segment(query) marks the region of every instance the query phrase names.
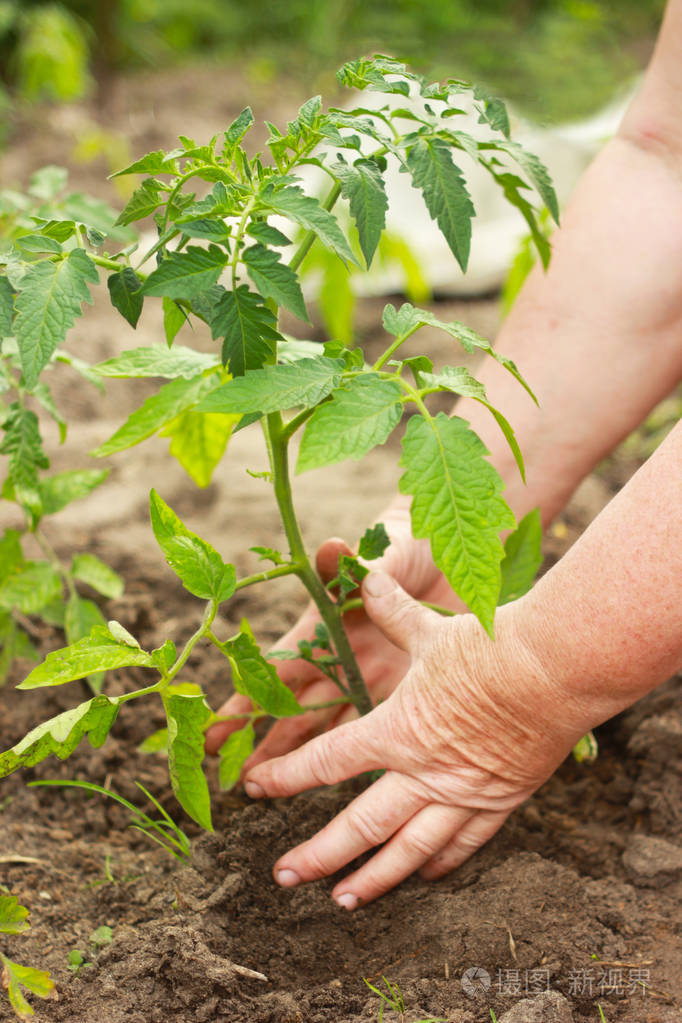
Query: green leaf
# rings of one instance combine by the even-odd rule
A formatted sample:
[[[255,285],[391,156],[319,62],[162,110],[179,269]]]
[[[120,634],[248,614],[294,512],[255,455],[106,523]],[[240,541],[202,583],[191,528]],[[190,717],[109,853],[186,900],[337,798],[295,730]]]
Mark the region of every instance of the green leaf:
[[[253,123],[254,117],[251,108],[248,106],[243,109],[224,134],[225,144],[223,154],[224,159],[230,159],[233,151],[245,135]]]
[[[188,529],[153,489],[150,495],[150,511],[153,530],[158,543],[168,563],[180,578],[186,589],[199,598],[223,601],[229,598],[234,592],[236,584],[236,573],[233,565],[225,563],[213,547]]]
[[[116,718],[118,711],[118,702],[103,695],[99,695],[76,707],[64,712],[37,726],[11,749],[0,755],[0,777],[4,777],[21,767],[31,767],[44,760],[51,754],[55,754],[62,760],[66,759],[76,748],[84,736],[88,735],[91,745],[96,748],[103,744]]]
[[[125,351],[118,356],[96,365],[95,372],[104,377],[127,378],[163,377],[170,379],[181,377],[188,379],[195,378],[205,370],[215,367],[218,363],[214,356],[179,345],[169,349],[159,344]]]
[[[101,948],[111,944],[113,936],[112,928],[107,925],[102,925],[95,929],[89,936],[89,942],[97,948]]]
[[[48,972],[18,964],[0,953],[0,960],[2,967],[0,978],[2,985],[7,991],[10,1002],[19,1020],[28,1020],[34,1015],[34,1011],[26,1000],[20,989],[22,987],[41,998],[49,997],[55,986]]]
[[[559,211],[558,202],[548,170],[536,155],[525,150],[520,144],[510,141],[497,143],[496,148],[509,154],[527,175],[545,204],[555,222],[559,224]]]
[[[131,414],[124,424],[105,442],[91,453],[96,457],[101,457],[127,449],[147,438],[183,412],[197,404],[201,397],[217,385],[217,381],[203,376],[197,376],[189,380],[181,379],[173,380],[159,388],[158,392],[145,400],[141,407]]]
[[[499,606],[523,596],[532,586],[543,559],[541,550],[542,528],[539,509],[535,508],[527,514],[519,523],[515,531],[509,535],[504,546],[505,556],[501,564],[501,575],[502,581],[498,602]]]
[[[206,487],[210,484],[214,470],[223,456],[231,433],[235,425],[239,420],[239,416],[190,410],[182,413],[163,427],[160,432],[160,436],[171,437],[170,454],[176,458],[194,482],[200,487]]]
[[[123,579],[111,568],[107,564],[91,553],[77,554],[73,559],[71,567],[71,573],[74,578],[87,584],[104,596],[113,599],[120,597],[124,589]]]
[[[177,174],[176,158],[182,154],[182,150],[178,149],[167,153],[160,149],[147,154],[126,167],[112,174],[112,178],[130,174],[147,174],[151,175],[159,173]]]
[[[0,454],[8,454],[8,479],[14,490],[16,500],[29,510],[35,518],[41,515],[41,504],[38,479],[38,470],[49,468],[49,461],[43,450],[38,419],[34,412],[25,409],[14,403],[10,408],[3,424],[5,435],[0,446]]]
[[[52,566],[45,562],[25,561],[8,574],[0,587],[0,607],[10,610],[16,609],[26,614],[36,613],[62,593],[62,577]]]
[[[230,662],[235,690],[241,694],[249,696],[254,703],[272,716],[281,717],[296,715],[302,710],[292,691],[280,680],[274,667],[264,659],[255,640],[245,631],[241,631],[237,637],[223,644],[223,649]]]
[[[116,638],[109,627],[95,626],[88,636],[65,648],[49,653],[43,663],[35,668],[17,688],[25,690],[64,684],[87,676],[95,672],[133,666],[151,667],[153,663],[150,654]]]
[[[39,492],[44,514],[54,514],[75,500],[85,497],[103,482],[109,474],[109,469],[96,470],[68,470],[43,480],[39,483]]]
[[[60,166],[49,164],[40,168],[31,175],[28,191],[30,195],[41,200],[49,201],[54,199],[66,186],[68,181],[68,170]]]
[[[58,425],[59,431],[60,443],[64,443],[67,433],[67,424],[56,405],[52,393],[46,383],[40,381],[33,388],[32,394]]]
[[[364,577],[368,574],[369,570],[359,562],[358,558],[352,555],[340,554],[338,561],[338,575],[325,585],[331,590],[338,589],[338,600],[342,604],[348,595],[358,587]]]
[[[297,359],[294,363],[263,367],[249,371],[217,388],[202,400],[199,410],[241,413],[258,412],[265,414],[301,406],[307,408],[315,406],[340,384],[345,362],[341,359],[330,359],[323,356]]]
[[[223,338],[222,361],[228,366],[233,376],[241,376],[248,369],[259,368],[275,354],[277,341],[282,337],[277,330],[276,318],[268,307],[263,304],[262,297],[250,291],[243,284],[234,291],[225,291],[213,311],[210,323],[213,339]]]
[[[19,237],[15,242],[16,247],[28,253],[48,253],[60,255],[62,252],[62,246],[57,240],[46,235],[40,234],[27,234]]]
[[[137,190],[136,189],[125,207],[116,220],[116,225],[125,226],[136,221],[144,219],[149,216],[165,202],[166,194],[162,189],[159,183],[153,179],[145,179]]]
[[[318,199],[306,195],[299,187],[286,187],[277,191],[269,184],[259,196],[260,204],[286,217],[306,229],[314,232],[323,244],[337,253],[341,258],[354,265],[358,265],[348,242],[343,234],[336,218],[322,206]]]
[[[505,104],[502,100],[489,94],[482,86],[477,85],[474,90],[474,98],[480,102],[474,104],[479,115],[479,123],[486,123],[495,130],[500,131],[509,140],[510,131],[509,115]]]
[[[173,300],[163,296],[162,300],[164,331],[168,347],[171,347],[175,338],[180,330],[188,320],[188,317],[184,310]]]
[[[514,517],[501,496],[503,483],[493,466],[485,458],[486,448],[464,420],[439,413],[433,420],[415,416],[410,419],[403,442],[401,464],[406,470],[399,483],[401,493],[413,495],[411,511],[413,533],[416,539],[429,538],[434,560],[455,591],[477,617],[492,637],[494,612],[500,590],[500,564],[505,554],[499,536],[501,530],[515,527]]]
[[[382,322],[385,330],[397,337],[406,337],[422,326],[428,325],[441,329],[457,340],[468,353],[472,354],[477,347],[493,358],[517,379],[533,400],[537,402],[535,396],[513,361],[495,351],[489,342],[467,326],[457,321],[446,322],[439,319],[430,311],[417,308],[405,302],[397,311],[390,303],[384,308]]]
[[[7,278],[5,277],[0,277],[0,340],[3,338],[12,334],[12,321],[14,309],[14,292]]]
[[[483,164],[503,190],[506,200],[520,211],[528,226],[534,244],[544,268],[548,267],[551,254],[550,242],[542,229],[535,209],[521,193],[521,189],[529,188],[524,181],[514,174],[506,172],[498,173],[491,164],[483,162]]]
[[[230,790],[235,786],[239,779],[243,765],[253,751],[255,739],[255,731],[250,723],[239,730],[232,733],[219,749],[219,781],[221,790]]]
[[[169,773],[174,794],[185,811],[205,830],[212,831],[209,788],[202,767],[204,752],[204,728],[213,715],[202,695],[194,696],[173,692],[172,688],[162,696],[166,711],[168,728],[168,751]]]
[[[302,319],[309,322],[304,300],[296,273],[281,261],[280,254],[266,248],[259,243],[242,251],[242,258],[251,279],[264,298],[270,298],[279,306],[283,306]]]
[[[29,910],[25,907],[19,904],[17,896],[0,894],[0,933],[11,934],[19,934],[26,931],[31,927],[28,922]]]
[[[351,214],[357,225],[360,244],[368,268],[369,268],[381,235],[385,227],[386,213],[388,202],[380,169],[374,161],[365,159],[358,159],[352,166],[340,159],[329,167],[340,181],[342,195],[349,201]]]
[[[64,626],[68,643],[72,644],[88,636],[95,627],[106,627],[106,621],[99,608],[94,602],[80,597],[77,593],[73,593],[69,598],[66,608]],[[93,673],[88,676],[88,683],[93,693],[97,696],[101,691],[105,674],[101,671]]]
[[[74,249],[62,261],[43,260],[31,267],[21,281],[21,289],[15,303],[17,312],[14,325],[26,385],[29,389],[37,383],[39,375],[81,312],[82,302],[93,303],[88,284],[97,284],[99,279],[96,266],[83,249]]]
[[[271,561],[276,565],[281,565],[286,563],[286,560],[280,551],[266,546],[258,545],[249,548],[249,550],[259,555],[258,560],[267,560]]]
[[[256,221],[249,224],[246,232],[263,245],[282,246],[287,246],[292,244],[291,240],[275,227],[270,225],[264,221]]]
[[[401,418],[402,408],[402,390],[396,382],[382,379],[377,374],[364,374],[355,378],[346,385],[333,393],[331,400],[318,407],[308,421],[302,438],[296,472],[303,472],[322,465],[334,464],[347,458],[360,459],[376,445],[384,443]]]
[[[0,584],[4,581],[23,560],[23,555],[21,545],[21,535],[18,530],[6,528],[0,540]]]
[[[155,665],[161,673],[166,674],[174,664],[177,656],[176,646],[171,640],[167,639],[161,647],[157,648],[152,651],[152,658]]]
[[[112,304],[134,329],[137,325],[143,306],[143,298],[140,292],[142,281],[131,267],[124,267],[123,269],[110,275],[107,280],[108,287]]]
[[[168,728],[162,728],[153,733],[149,736],[137,747],[137,751],[144,754],[150,754],[160,752],[167,753],[168,745]]]
[[[8,612],[2,611],[0,615],[0,687],[6,683],[8,674],[13,662],[16,658],[25,658],[31,660],[38,659],[37,651],[27,635],[15,622]]]
[[[451,150],[447,143],[438,139],[427,140],[419,139],[407,156],[407,165],[415,186],[421,190],[429,213],[437,223],[462,270],[466,272],[471,242],[471,221],[475,213],[462,173],[452,160]]]
[[[226,252],[211,244],[207,250],[192,245],[180,252],[171,252],[149,276],[143,286],[142,295],[163,296],[173,299],[190,299],[216,284],[228,258]]]
[[[390,544],[390,538],[383,523],[380,522],[366,530],[359,543],[358,552],[358,556],[366,560],[373,560],[381,557]]]

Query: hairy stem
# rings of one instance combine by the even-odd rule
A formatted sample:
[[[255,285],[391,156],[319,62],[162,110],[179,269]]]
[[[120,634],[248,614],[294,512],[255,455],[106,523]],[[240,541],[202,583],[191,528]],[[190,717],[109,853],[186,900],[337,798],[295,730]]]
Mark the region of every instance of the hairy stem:
[[[306,553],[293,505],[289,472],[287,439],[283,432],[283,424],[281,414],[277,412],[268,415],[264,425],[274,483],[275,495],[291,553],[292,561],[298,565],[297,573],[314,602],[327,629],[346,677],[349,698],[360,714],[368,713],[373,707],[344,627],[338,606],[331,598],[314,570]]]

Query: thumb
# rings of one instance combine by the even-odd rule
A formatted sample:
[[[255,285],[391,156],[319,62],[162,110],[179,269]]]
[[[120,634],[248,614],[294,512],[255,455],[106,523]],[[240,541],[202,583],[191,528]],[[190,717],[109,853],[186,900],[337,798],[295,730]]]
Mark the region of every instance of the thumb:
[[[424,645],[433,635],[435,629],[440,623],[440,617],[437,613],[426,608],[407,594],[392,577],[383,572],[371,572],[362,582],[362,595],[365,610],[368,616],[389,640],[413,656],[417,656]]]

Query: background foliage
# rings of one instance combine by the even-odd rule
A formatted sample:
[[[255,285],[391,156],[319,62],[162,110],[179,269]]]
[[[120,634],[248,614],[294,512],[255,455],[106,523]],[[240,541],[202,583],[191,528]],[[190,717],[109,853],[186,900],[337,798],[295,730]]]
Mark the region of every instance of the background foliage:
[[[257,78],[268,81],[283,72],[304,78],[306,87],[319,87],[322,70],[359,53],[380,50],[395,53],[436,78],[453,73],[483,82],[538,117],[556,120],[582,116],[597,108],[645,62],[664,5],[663,0],[464,0],[447,4],[425,4],[412,0],[290,0],[285,4],[254,0],[247,4],[227,0],[111,0],[105,4],[87,0],[0,0],[0,72],[6,92],[27,99],[69,100],[86,95],[114,69],[142,66],[165,66],[208,53],[220,60],[238,59]]]

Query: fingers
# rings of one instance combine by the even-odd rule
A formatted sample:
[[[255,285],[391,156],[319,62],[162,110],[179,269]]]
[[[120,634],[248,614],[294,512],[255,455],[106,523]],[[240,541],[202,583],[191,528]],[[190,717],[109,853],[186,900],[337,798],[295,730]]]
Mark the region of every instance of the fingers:
[[[312,739],[304,746],[288,754],[257,766],[247,774],[244,784],[247,794],[253,798],[286,796],[326,784],[333,784],[360,773],[385,766],[383,762],[384,757],[374,737],[382,732],[383,707],[379,707],[364,717]]]
[[[412,598],[388,575],[382,572],[372,572],[363,580],[362,589],[364,608],[368,616],[387,638],[402,649],[415,656],[429,643],[440,623],[440,618],[437,613],[426,608]]]
[[[417,785],[410,785],[405,777],[395,772],[388,772],[359,796],[315,836],[287,853],[274,867],[275,879],[286,887],[320,878],[333,873],[364,852],[384,843],[423,806],[425,799],[423,791]]]
[[[436,880],[457,867],[489,840],[502,825],[511,811],[479,811],[454,836],[450,841],[422,866],[420,873],[425,880]]]
[[[371,860],[341,882],[332,890],[332,898],[342,907],[352,910],[379,897],[409,876],[427,861],[469,822],[475,812],[468,808],[431,803],[415,814],[395,833],[393,837]]]

